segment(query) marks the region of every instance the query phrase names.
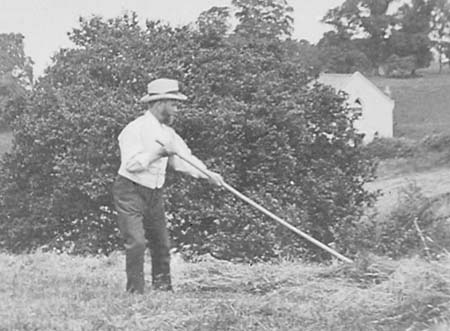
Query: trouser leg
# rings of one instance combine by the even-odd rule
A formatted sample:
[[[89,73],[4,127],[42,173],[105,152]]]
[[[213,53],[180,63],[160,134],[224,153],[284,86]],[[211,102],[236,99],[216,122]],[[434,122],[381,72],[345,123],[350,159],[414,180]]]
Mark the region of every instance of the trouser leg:
[[[137,185],[125,178],[119,176],[114,184],[113,189],[114,201],[117,213],[117,219],[120,231],[125,241],[127,285],[126,286],[127,291],[132,292],[143,293],[145,284],[144,273],[144,255],[146,247],[145,231],[143,226],[144,214],[144,202],[137,189]]]
[[[144,225],[146,232],[146,236],[151,253],[152,265],[152,282],[153,288],[163,290],[172,290],[170,271],[170,242],[165,215],[162,189],[155,189],[155,190],[151,190],[147,205],[149,207],[146,210],[144,217]]]

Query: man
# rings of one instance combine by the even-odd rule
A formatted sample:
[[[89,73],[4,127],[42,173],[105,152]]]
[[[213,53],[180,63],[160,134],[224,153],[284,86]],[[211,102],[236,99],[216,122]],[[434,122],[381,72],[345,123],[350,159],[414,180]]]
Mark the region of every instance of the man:
[[[144,255],[147,243],[149,245],[152,261],[152,282],[153,288],[161,290],[171,290],[169,240],[165,217],[162,190],[165,179],[166,168],[169,164],[174,170],[186,173],[196,178],[204,178],[217,185],[223,185],[223,178],[218,174],[209,170],[199,159],[192,155],[190,150],[180,136],[169,126],[177,112],[177,102],[186,100],[188,98],[179,92],[178,81],[164,78],[152,81],[148,84],[147,93],[140,101],[148,104],[148,111],[127,125],[118,137],[121,156],[121,163],[113,189],[114,202],[118,216],[118,224],[122,235],[125,241],[126,257],[127,291],[135,293],[143,293],[145,284],[144,275]],[[204,171],[199,170],[177,156],[180,155]]]

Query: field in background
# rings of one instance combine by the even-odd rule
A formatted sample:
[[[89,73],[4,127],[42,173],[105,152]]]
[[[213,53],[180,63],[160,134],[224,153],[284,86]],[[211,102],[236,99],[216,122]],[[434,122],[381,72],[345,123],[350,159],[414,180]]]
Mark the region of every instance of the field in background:
[[[447,68],[441,75],[433,70],[421,71],[419,73],[422,77],[407,79],[399,79],[376,77],[370,78],[375,84],[384,91],[385,87],[389,86],[392,96],[396,103],[394,111],[394,136],[411,138],[415,139],[422,138],[427,135],[442,133],[450,133],[450,73]]]
[[[285,262],[270,264],[242,265],[205,258],[197,263],[186,263],[176,256],[172,263],[175,293],[148,291],[142,296],[124,294],[124,256],[119,253],[106,257],[78,257],[39,252],[34,254],[17,256],[0,254],[0,330],[52,330],[56,331],[79,330],[188,330],[204,331],[238,330],[367,331],[427,330],[430,325],[441,325],[436,330],[448,330],[450,315],[450,256],[446,256],[439,262],[427,262],[417,259],[407,259],[396,262],[373,257],[359,260],[354,266],[334,264],[328,266]],[[146,276],[150,278],[150,266],[146,264]]]

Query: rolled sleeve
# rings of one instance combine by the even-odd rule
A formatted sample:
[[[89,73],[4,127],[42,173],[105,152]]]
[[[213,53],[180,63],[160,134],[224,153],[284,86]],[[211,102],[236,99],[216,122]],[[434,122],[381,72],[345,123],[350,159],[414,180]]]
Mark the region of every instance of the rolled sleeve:
[[[179,135],[173,132],[173,137],[176,148],[178,154],[185,159],[190,161],[195,167],[182,159],[176,155],[172,155],[169,159],[169,165],[176,171],[186,173],[195,178],[208,178],[202,171],[207,171],[207,168],[205,164],[191,153],[191,151],[187,145]]]

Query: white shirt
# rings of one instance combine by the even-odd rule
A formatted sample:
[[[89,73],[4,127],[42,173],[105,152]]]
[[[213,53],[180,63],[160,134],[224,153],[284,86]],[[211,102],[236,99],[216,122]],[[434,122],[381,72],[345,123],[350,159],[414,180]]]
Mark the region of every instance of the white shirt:
[[[178,153],[195,164],[201,169],[206,170],[206,166],[197,158],[193,156],[190,150],[181,137],[171,128],[159,122],[158,120],[151,112],[147,111],[146,113],[128,124],[122,131],[118,137],[121,156],[121,164],[118,173],[122,176],[127,178],[141,185],[151,188],[158,188],[162,187],[165,181],[165,174],[168,163],[174,170],[187,173],[196,178],[207,178],[203,173],[180,158],[175,155],[168,157],[160,157],[163,148],[157,141],[165,145],[175,146]]]

